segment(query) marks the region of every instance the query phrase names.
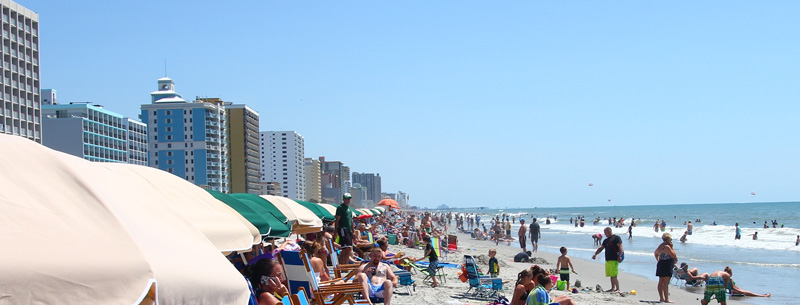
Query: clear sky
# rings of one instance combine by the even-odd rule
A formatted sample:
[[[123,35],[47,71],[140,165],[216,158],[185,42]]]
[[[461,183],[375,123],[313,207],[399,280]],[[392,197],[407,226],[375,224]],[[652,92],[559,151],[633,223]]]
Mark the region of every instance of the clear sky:
[[[41,85],[58,90],[59,102],[90,101],[127,116],[137,116],[165,69],[184,98],[214,97],[245,104],[260,112],[261,130],[295,130],[305,137],[306,157],[340,160],[357,172],[381,173],[384,192],[406,191],[413,205],[433,207],[443,204],[462,207],[529,207],[780,201],[800,201],[800,25],[798,1],[196,1],[70,1],[17,0],[40,15]]]

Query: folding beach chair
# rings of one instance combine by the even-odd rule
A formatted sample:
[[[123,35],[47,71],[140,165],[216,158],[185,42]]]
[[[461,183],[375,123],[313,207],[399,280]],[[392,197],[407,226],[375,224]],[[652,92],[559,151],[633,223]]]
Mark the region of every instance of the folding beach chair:
[[[339,281],[340,279],[319,283],[316,279],[310,266],[309,259],[305,252],[289,251],[285,251],[278,252],[278,259],[282,266],[288,289],[291,294],[296,294],[301,287],[311,292],[311,296],[316,299],[318,304],[333,305],[340,305],[346,302],[352,305],[357,303],[353,294],[359,294],[364,290],[360,283],[349,283],[333,285],[328,285],[332,282]]]
[[[475,291],[470,295],[474,297],[487,298],[493,298],[502,295],[502,287],[503,283],[501,278],[493,278],[479,273],[477,264],[473,256],[469,255],[464,255],[465,260],[464,265],[467,275],[469,285],[469,289],[465,293],[467,296],[474,287]]]
[[[336,251],[333,245],[333,241],[329,240],[326,246],[328,248],[329,256],[331,264],[330,271],[334,278],[342,278],[347,281],[352,279],[360,264],[339,264],[339,257],[338,259],[339,252]]]
[[[458,236],[450,234],[452,235],[448,235],[448,243],[447,250],[452,253],[457,252],[459,251],[457,243],[457,237]]]
[[[431,240],[431,244],[433,245],[434,251],[437,256],[438,257],[442,259],[442,261],[447,261],[447,253],[446,251],[442,251],[442,246],[439,237],[433,237],[432,235]]]
[[[419,273],[425,276],[423,282],[432,281],[432,276],[437,276],[441,282],[446,283],[446,278],[445,274],[443,270],[443,266],[438,266],[433,275],[427,270],[429,268],[418,265],[410,261],[407,257],[400,260],[402,266],[410,266],[413,273],[414,272]]]

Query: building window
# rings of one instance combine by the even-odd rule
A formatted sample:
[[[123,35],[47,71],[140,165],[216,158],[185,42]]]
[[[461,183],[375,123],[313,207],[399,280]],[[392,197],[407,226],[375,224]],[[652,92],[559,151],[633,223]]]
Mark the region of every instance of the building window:
[[[172,123],[172,119],[167,119],[165,120],[167,124],[168,124]]]
[[[172,112],[169,110],[167,110],[166,113],[166,115],[172,115]]]
[[[167,146],[167,148],[172,148],[172,147],[171,143],[168,143]],[[169,140],[169,135],[168,138]]]
[[[167,156],[171,157],[172,155],[173,157],[173,154],[170,150],[168,153],[167,151]]]
[[[170,165],[174,164],[173,163],[173,160],[167,160],[167,164]]]
[[[172,140],[172,135],[167,135],[166,138],[168,140]]]

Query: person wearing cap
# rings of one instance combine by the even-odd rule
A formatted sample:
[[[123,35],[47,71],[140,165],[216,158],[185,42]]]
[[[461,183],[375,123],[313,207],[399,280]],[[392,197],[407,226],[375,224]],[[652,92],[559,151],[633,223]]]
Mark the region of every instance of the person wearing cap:
[[[341,247],[341,254],[339,257],[339,264],[348,264],[352,254],[353,240],[353,226],[352,215],[349,209],[349,205],[352,197],[349,192],[343,195],[343,203],[337,207],[335,217],[334,223],[336,227],[336,231],[339,237],[339,243]]]
[[[526,245],[527,227],[525,224],[525,220],[526,219],[522,218],[518,221],[520,221],[520,228],[518,232],[518,236],[521,249],[522,247],[522,252],[527,252]]]

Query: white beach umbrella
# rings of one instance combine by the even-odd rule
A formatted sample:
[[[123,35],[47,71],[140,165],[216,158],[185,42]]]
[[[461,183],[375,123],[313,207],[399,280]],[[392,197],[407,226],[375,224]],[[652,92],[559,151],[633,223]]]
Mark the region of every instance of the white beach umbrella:
[[[2,303],[17,304],[139,304],[149,292],[154,292],[155,275],[148,260],[127,228],[117,216],[117,212],[107,207],[102,198],[92,190],[92,186],[71,167],[64,164],[55,151],[22,137],[0,134],[0,185],[3,189],[0,193],[0,292]]]
[[[269,195],[261,195],[261,197],[273,204],[287,218],[289,222],[293,223],[292,230],[293,233],[300,234],[319,232],[322,230],[322,220],[317,215],[307,208],[292,200],[284,197]]]
[[[80,177],[125,226],[150,264],[156,279],[156,295],[159,304],[246,304],[249,298],[249,290],[243,278],[204,233],[178,212],[170,206],[177,204],[174,196],[166,196],[150,181],[133,171],[124,171],[119,167],[101,163],[94,163],[69,155],[61,154],[62,161],[76,172],[80,170]],[[240,239],[252,241],[249,230],[242,229]],[[235,220],[223,222],[227,225],[242,224]],[[214,217],[210,211],[205,217]],[[197,218],[199,213],[191,217]]]
[[[193,226],[200,231],[221,251],[235,251],[250,250],[253,244],[261,243],[260,233],[254,226],[237,212],[226,204],[214,198],[211,194],[197,186],[179,177],[165,171],[150,167],[120,163],[98,163],[102,166],[131,179],[142,179],[143,184],[167,199],[159,205],[170,209],[188,221]]]

